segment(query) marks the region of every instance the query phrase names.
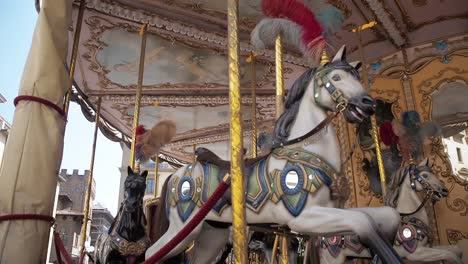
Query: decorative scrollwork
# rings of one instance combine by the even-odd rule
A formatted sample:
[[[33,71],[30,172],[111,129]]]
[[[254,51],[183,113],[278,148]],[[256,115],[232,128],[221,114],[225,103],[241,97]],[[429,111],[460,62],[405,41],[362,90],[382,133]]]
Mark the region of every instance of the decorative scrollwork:
[[[468,233],[459,230],[453,229],[447,229],[446,232],[448,239],[449,243],[453,245],[459,243],[457,242],[464,239],[468,239]]]

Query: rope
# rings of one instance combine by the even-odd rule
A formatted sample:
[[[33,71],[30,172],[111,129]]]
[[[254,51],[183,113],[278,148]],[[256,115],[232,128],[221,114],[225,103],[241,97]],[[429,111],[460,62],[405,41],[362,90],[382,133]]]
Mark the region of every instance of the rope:
[[[19,102],[22,101],[31,101],[39,103],[47,106],[51,108],[57,112],[60,116],[64,117],[66,115],[65,114],[64,110],[52,102],[46,99],[39,97],[27,95],[22,95],[24,96],[17,96],[14,100],[14,102],[15,108]]]
[[[63,263],[61,257],[63,256],[66,264],[74,264],[74,262],[71,257],[66,250],[64,245],[61,239],[59,234],[55,231],[54,232],[54,240],[56,252],[57,260],[59,264],[61,264]],[[81,261],[78,263],[82,263]]]
[[[55,221],[54,217],[48,215],[32,214],[12,214],[10,215],[1,215],[0,218],[0,222],[6,221],[17,220],[38,220],[50,222],[52,225]]]
[[[213,207],[216,203],[224,194],[229,187],[229,183],[223,181],[204,205],[190,221],[174,237],[156,253],[146,260],[143,264],[154,264],[167,254],[181,242],[199,224]]]

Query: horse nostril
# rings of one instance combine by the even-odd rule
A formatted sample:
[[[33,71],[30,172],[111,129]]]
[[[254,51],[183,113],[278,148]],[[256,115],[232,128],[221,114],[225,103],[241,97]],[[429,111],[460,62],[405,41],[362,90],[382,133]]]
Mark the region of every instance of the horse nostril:
[[[372,97],[365,95],[367,96],[363,96],[362,99],[362,103],[365,105],[372,105],[372,107],[375,103],[374,99]]]

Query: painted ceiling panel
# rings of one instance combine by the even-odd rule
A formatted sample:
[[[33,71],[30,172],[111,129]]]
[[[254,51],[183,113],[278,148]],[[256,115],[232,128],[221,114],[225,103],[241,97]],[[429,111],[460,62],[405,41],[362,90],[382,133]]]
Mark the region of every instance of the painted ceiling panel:
[[[140,123],[149,127],[161,120],[170,119],[177,123],[177,135],[174,142],[163,150],[164,154],[187,162],[191,160],[193,145],[212,146],[219,155],[229,155],[222,149],[228,146],[229,135],[227,31],[225,0],[87,0],[79,46],[75,82],[83,100],[95,108],[98,96],[102,97],[102,114],[111,135],[117,130],[123,133],[126,140],[131,136],[138,72],[141,39],[138,32],[143,22],[149,24],[145,56],[145,69],[143,77],[143,92]],[[451,41],[449,45],[443,41],[435,39],[451,35],[460,36],[468,31],[468,7],[465,0],[391,0],[302,0],[318,13],[326,8],[338,8],[345,20],[339,32],[327,36],[330,41],[329,49],[330,54],[346,43],[350,61],[359,59],[358,36],[350,30],[375,19],[379,23],[374,28],[363,31],[361,36],[366,61],[370,63],[369,74],[392,74],[401,71],[404,58],[396,39],[402,36],[411,68],[416,68],[430,56],[447,54],[449,49],[456,49],[465,39]],[[257,92],[257,119],[261,131],[270,130],[275,114],[275,53],[273,49],[255,50],[250,44],[250,32],[263,17],[260,8],[261,0],[240,0],[240,70],[245,137],[250,138],[251,109],[252,65],[245,60],[253,51],[258,55],[256,59],[255,85]],[[284,51],[284,70],[285,90],[289,89],[302,72],[316,63],[312,63],[298,54],[297,49],[286,45]],[[75,22],[78,13],[75,7],[73,14]],[[70,40],[69,54],[73,45]],[[70,39],[74,36],[71,29]]]

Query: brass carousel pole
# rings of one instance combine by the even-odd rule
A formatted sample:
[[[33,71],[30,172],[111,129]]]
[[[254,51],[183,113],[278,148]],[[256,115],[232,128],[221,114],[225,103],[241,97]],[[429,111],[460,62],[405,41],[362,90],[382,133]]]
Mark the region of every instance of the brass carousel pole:
[[[239,55],[238,16],[239,12],[238,10],[239,0],[227,0],[228,15],[229,55],[229,88],[230,110],[230,128],[231,150],[232,199],[233,217],[233,240],[234,260],[236,264],[243,264],[248,263],[246,226],[245,215],[245,197],[243,181],[243,147],[241,119],[241,115],[240,111],[241,107],[240,82],[239,65]]]
[[[252,155],[252,159],[257,157],[257,131],[256,114],[257,112],[256,99],[256,55],[257,54],[253,53],[248,57],[247,62],[251,63],[252,82],[251,83],[252,88],[251,95],[251,113],[252,131],[251,136],[252,134],[251,146],[252,150],[251,151]]]
[[[73,82],[76,65],[77,56],[80,37],[83,18],[85,8],[86,4],[86,0],[81,0],[78,14],[77,18],[76,27],[74,34],[74,38],[73,42],[72,51],[70,62],[70,67],[69,74],[71,82],[71,84],[65,96],[64,108],[65,114],[65,119],[67,119],[71,97],[72,91]]]
[[[137,90],[135,103],[133,124],[132,135],[131,149],[130,158],[130,166],[134,172],[139,172],[139,166],[135,167],[135,155],[136,133],[136,129],[139,122],[140,106],[142,94],[142,90],[144,70],[145,52],[146,46],[147,32],[148,24],[143,24],[141,28],[139,33],[141,37],[141,46],[140,51],[139,68],[138,75]]]
[[[88,182],[86,192],[84,208],[84,217],[81,232],[80,255],[81,260],[84,256],[85,244],[87,235],[87,231],[89,218],[90,206],[90,198],[93,190],[92,189],[93,178],[95,158],[97,141],[98,129],[100,120],[101,102],[101,97],[98,97],[97,108],[95,115],[95,126],[93,140],[91,159],[90,168],[88,178]]]
[[[275,50],[276,82],[276,118],[278,119],[281,115],[283,113],[284,107],[283,103],[284,93],[283,66],[282,42],[282,35],[278,35],[275,42]],[[288,263],[287,237],[287,236],[281,238],[282,243],[281,244],[281,263],[286,264]]]
[[[271,260],[272,264],[275,263],[276,259],[277,251],[278,246],[280,237],[279,235],[275,233],[275,237],[273,245],[272,252]]]
[[[276,82],[276,118],[278,119],[282,113],[283,111],[284,84],[283,79],[283,67],[282,46],[282,39],[281,35],[278,35],[275,42],[275,50]]]
[[[374,142],[376,149],[376,153],[381,183],[382,194],[384,198],[386,194],[386,179],[380,145],[379,135],[378,131],[376,118],[375,115],[372,115],[371,118],[372,131]],[[375,21],[373,21],[366,24],[362,25],[357,28],[353,29],[352,31],[357,33],[358,38],[359,50],[360,55],[363,66],[363,73],[364,85],[367,90],[371,89],[370,88],[364,53],[362,43],[361,31],[365,29],[373,27],[377,24]]]

